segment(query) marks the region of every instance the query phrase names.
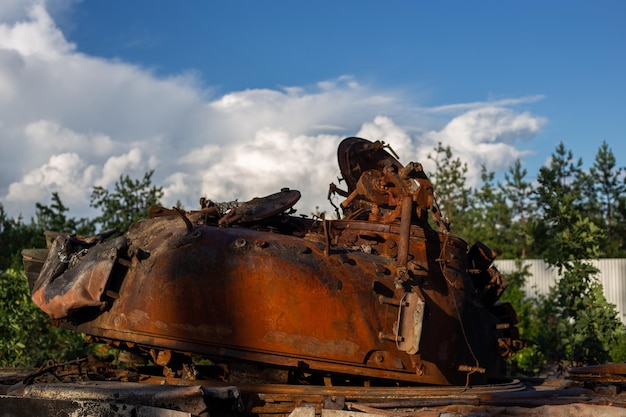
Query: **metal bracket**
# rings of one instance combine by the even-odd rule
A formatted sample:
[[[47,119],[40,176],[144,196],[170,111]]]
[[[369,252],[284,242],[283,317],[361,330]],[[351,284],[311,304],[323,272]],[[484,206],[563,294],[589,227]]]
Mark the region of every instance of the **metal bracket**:
[[[394,331],[396,334],[396,344],[397,348],[410,354],[416,354],[419,350],[419,345],[421,337],[425,303],[415,292],[406,292],[403,297],[399,305],[398,318]]]

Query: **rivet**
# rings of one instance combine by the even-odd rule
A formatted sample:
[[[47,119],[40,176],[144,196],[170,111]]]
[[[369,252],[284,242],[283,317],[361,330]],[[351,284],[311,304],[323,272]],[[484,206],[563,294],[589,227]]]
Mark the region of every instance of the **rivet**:
[[[260,240],[255,240],[254,245],[255,243],[255,246],[260,248],[264,248],[268,246],[268,243],[264,240],[258,239]]]

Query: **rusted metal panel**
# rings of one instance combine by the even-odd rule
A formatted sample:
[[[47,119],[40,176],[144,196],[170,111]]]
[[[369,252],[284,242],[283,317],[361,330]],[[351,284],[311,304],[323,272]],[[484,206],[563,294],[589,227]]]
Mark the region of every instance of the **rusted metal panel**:
[[[398,320],[399,306],[380,302],[379,295],[388,295],[400,301],[405,293],[395,289],[395,266],[392,262],[358,251],[351,252],[338,249],[329,256],[323,255],[323,246],[304,239],[276,234],[269,236],[254,230],[235,228],[223,229],[207,226],[197,228],[189,235],[184,228],[171,225],[161,228],[167,239],[158,233],[152,234],[152,243],[141,247],[141,252],[151,254],[146,260],[134,258],[119,290],[119,296],[107,311],[77,329],[90,334],[184,351],[188,350],[209,355],[220,355],[290,366],[307,364],[313,369],[321,367],[320,361],[326,361],[328,369],[371,376],[396,374],[397,379],[416,379],[418,366],[428,368],[440,354],[460,364],[465,360],[449,339],[459,331],[454,308],[450,303],[436,310],[432,306],[422,332],[428,343],[423,343],[419,366],[396,347],[394,324]],[[436,303],[449,296],[447,283],[441,274],[432,274],[423,295]],[[160,218],[145,222],[132,232],[144,236],[142,228],[157,228],[152,222],[180,223],[177,218]],[[456,297],[465,295],[462,281],[454,270],[448,278],[458,285]],[[462,248],[450,245],[449,252],[462,256]],[[391,340],[380,337],[380,333],[392,335]],[[131,235],[129,247],[136,244]],[[350,372],[347,365],[359,367]],[[188,251],[179,251],[180,247],[190,247]]]
[[[348,190],[331,185],[331,192],[345,197],[337,220],[293,217],[291,208],[301,193],[287,189],[263,198],[256,198],[226,212],[218,205],[204,200],[198,211],[158,208],[151,210],[151,218],[134,224],[122,237],[109,241],[61,236],[56,239],[33,291],[33,300],[62,325],[107,340],[122,342],[120,346],[149,350],[159,365],[168,366],[173,352],[199,354],[230,367],[238,363],[254,363],[295,374],[398,381],[405,383],[455,384],[480,383],[501,375],[503,358],[522,346],[515,328],[515,313],[497,300],[507,283],[493,266],[490,250],[478,243],[470,248],[464,240],[451,235],[434,202],[432,185],[418,163],[401,164],[383,143],[350,137],[339,145],[338,159]]]
[[[34,302],[54,319],[67,317],[71,312],[84,307],[105,306],[101,298],[116,262],[118,258],[118,252],[126,250],[126,238],[120,237],[103,243],[95,250],[88,250],[89,245],[67,236],[61,235],[56,238],[44,264],[41,273],[32,290],[32,297]],[[70,267],[72,262],[76,262],[76,266]],[[66,254],[67,258],[61,257]]]

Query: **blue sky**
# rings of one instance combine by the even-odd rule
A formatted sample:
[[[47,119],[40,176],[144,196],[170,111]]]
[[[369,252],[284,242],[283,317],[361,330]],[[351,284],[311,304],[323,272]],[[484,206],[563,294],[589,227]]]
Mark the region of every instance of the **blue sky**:
[[[218,200],[245,200],[289,186],[303,191],[302,212],[325,204],[326,187],[337,175],[334,151],[342,137],[356,135],[388,141],[400,153],[402,161],[423,161],[438,141],[448,145],[474,168],[468,180],[475,181],[481,164],[500,173],[520,157],[532,178],[561,141],[589,166],[603,140],[609,144],[620,166],[626,165],[626,146],[624,142],[626,75],[626,1],[483,1],[479,2],[271,1],[212,2],[24,0],[0,0],[0,201],[11,215],[32,215],[35,201],[46,203],[55,190],[76,215],[88,214],[89,193],[93,185],[110,186],[122,173],[140,177],[147,169],[155,169],[155,180],[166,189],[165,206],[179,201],[191,209],[201,195]]]

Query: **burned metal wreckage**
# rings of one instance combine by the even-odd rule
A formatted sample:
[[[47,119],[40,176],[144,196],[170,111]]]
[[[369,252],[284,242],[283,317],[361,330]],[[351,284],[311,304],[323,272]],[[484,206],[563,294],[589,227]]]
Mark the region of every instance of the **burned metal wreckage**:
[[[394,387],[393,399],[403,398],[399,390],[424,385],[466,387],[492,383],[504,377],[504,359],[523,346],[516,328],[516,315],[509,304],[497,302],[507,282],[492,264],[495,255],[479,241],[471,246],[451,233],[435,202],[433,187],[419,163],[402,164],[385,144],[352,137],[340,142],[337,158],[347,191],[331,184],[329,194],[343,197],[336,220],[294,215],[293,207],[300,197],[300,192],[288,189],[226,209],[205,199],[196,212],[154,207],[148,219],[136,223],[120,236],[107,239],[107,233],[89,238],[59,234],[51,243],[45,260],[25,250],[25,268],[31,284],[32,300],[60,326],[85,333],[91,341],[104,341],[130,353],[147,356],[162,369],[163,377],[224,389],[224,384],[259,392],[293,392],[294,386],[308,387],[303,398],[312,398],[310,390],[337,387],[375,391]],[[191,359],[198,356],[211,360],[211,376],[200,374]],[[231,392],[211,391],[215,397],[238,398]],[[257,407],[256,414],[271,414],[270,408]],[[379,399],[388,394],[368,394]]]
[[[272,195],[254,199],[222,214],[218,205],[203,201],[201,210],[190,212],[175,209],[153,208],[149,219],[132,225],[124,235],[105,241],[61,235],[56,238],[32,290],[32,300],[53,319],[92,336],[165,351],[192,352],[226,364],[237,362],[256,363],[294,373],[358,376],[365,379],[416,382],[442,385],[465,384],[468,373],[476,383],[501,374],[501,360],[519,346],[514,313],[509,306],[495,303],[505,286],[503,278],[491,264],[494,255],[480,243],[469,248],[464,241],[450,234],[434,203],[432,185],[417,162],[403,165],[379,143],[351,137],[339,144],[338,157],[347,192],[331,185],[331,191],[346,198],[341,204],[342,220],[308,219],[287,214],[300,197],[299,191],[286,189]],[[428,213],[433,213],[438,230],[431,228]]]

